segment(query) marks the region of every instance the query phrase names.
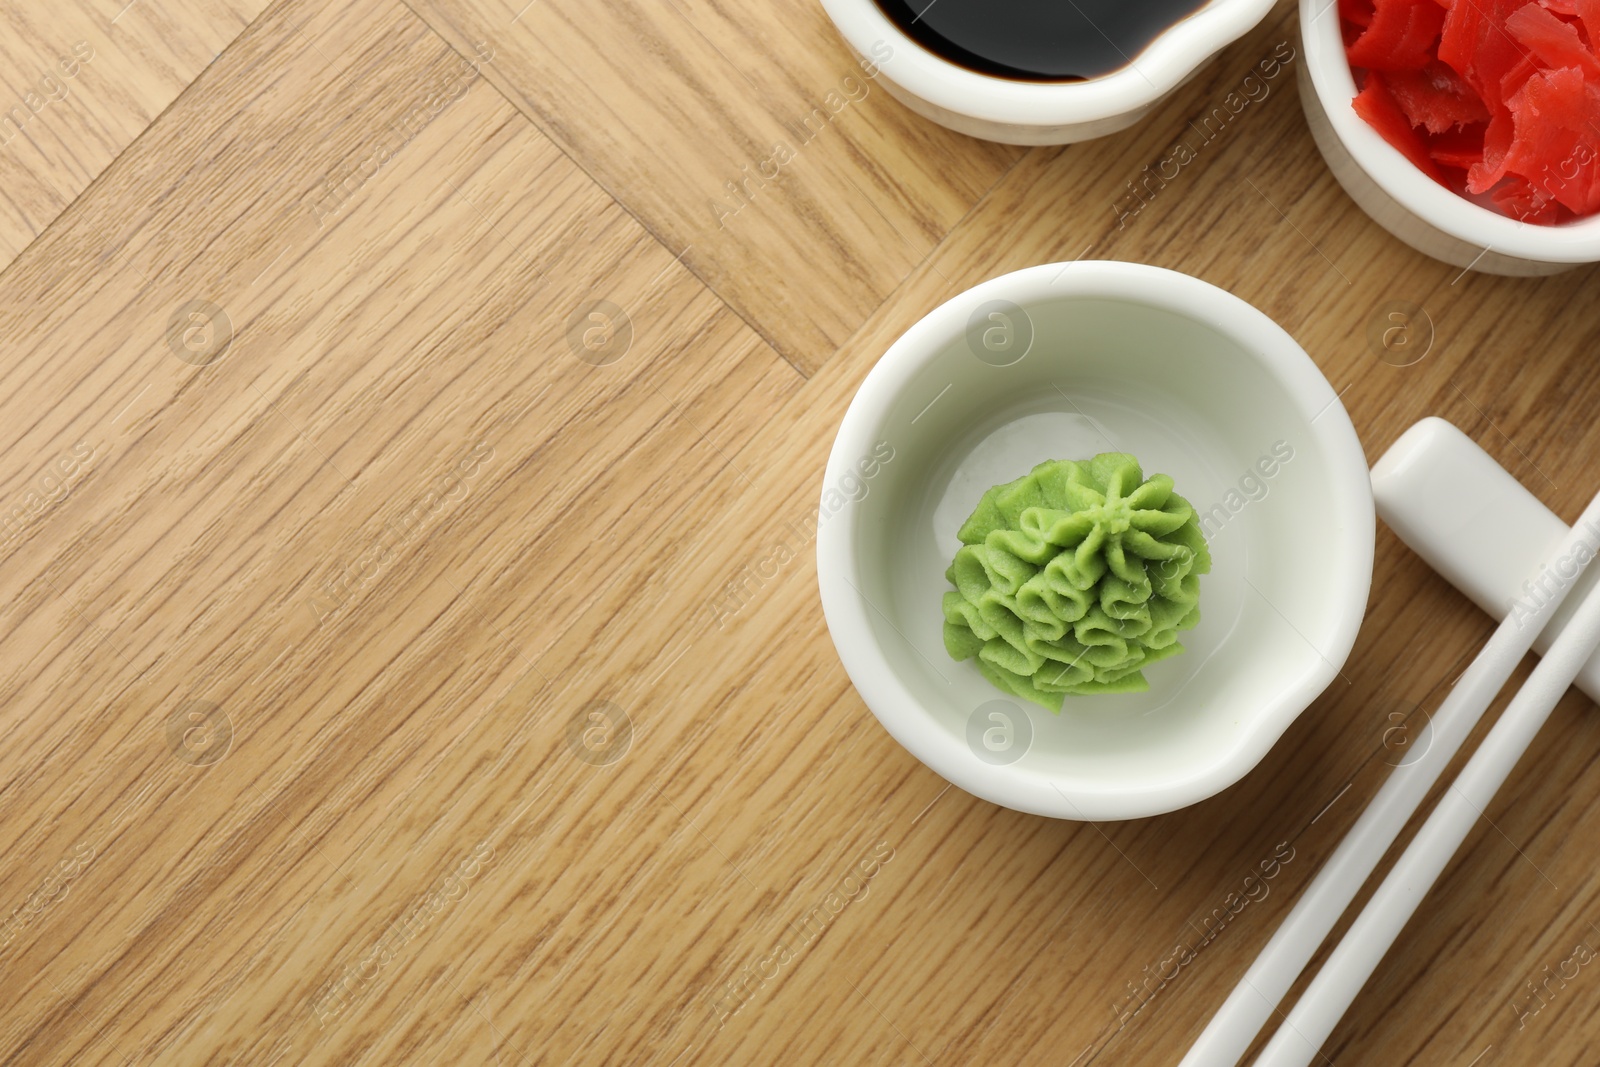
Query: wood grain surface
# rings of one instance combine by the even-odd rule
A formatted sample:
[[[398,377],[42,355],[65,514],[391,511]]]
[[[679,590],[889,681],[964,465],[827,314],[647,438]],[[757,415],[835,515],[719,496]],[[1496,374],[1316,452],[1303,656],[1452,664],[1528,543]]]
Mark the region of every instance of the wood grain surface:
[[[1372,605],[1344,673],[1250,776],[1212,800],[1161,818],[1095,826],[1019,815],[953,789],[894,744],[853,691],[827,638],[806,538],[771,578],[753,572],[812,505],[833,431],[860,380],[893,338],[944,299],[999,272],[1079,257],[1157,262],[1229,288],[1282,323],[1340,389],[1371,460],[1423,415],[1454,420],[1565,518],[1575,517],[1600,472],[1597,271],[1527,281],[1463,274],[1398,245],[1343,196],[1317,155],[1296,101],[1297,20],[1286,3],[1133,131],[1087,145],[1023,150],[978,143],[922,122],[869,83],[813,2],[450,0],[214,6],[149,1],[62,11],[31,0],[5,13],[4,84],[20,88],[80,38],[97,43],[68,95],[31,119],[56,140],[30,160],[7,156],[0,282],[0,730],[0,1058],[26,1063],[1175,1064],[1389,770],[1396,722],[1414,725],[1440,702],[1492,625],[1380,526]],[[1593,1065],[1600,1061],[1600,969],[1567,962],[1600,942],[1600,732],[1591,702],[1572,691],[1323,1052],[1336,1064]],[[1396,298],[1427,309],[1431,344],[1415,365],[1395,367],[1367,341],[1369,322]],[[728,189],[836,90],[848,102],[741,204]],[[1164,962],[1265,863],[1269,887],[1176,975]],[[1271,54],[1289,55],[1267,93],[1202,142],[1192,126]],[[1187,137],[1196,158],[1146,202],[1128,200],[1130,185]],[[731,583],[748,591],[738,612],[716,612]]]
[[[154,120],[267,5],[263,0],[66,0],[53,4],[27,3],[0,6],[0,268],[7,264],[67,206]]]

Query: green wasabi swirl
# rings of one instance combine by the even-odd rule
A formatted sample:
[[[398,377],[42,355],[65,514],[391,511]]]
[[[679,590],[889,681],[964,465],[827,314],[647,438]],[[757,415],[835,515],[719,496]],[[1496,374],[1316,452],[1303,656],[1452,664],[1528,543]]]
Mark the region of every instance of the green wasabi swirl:
[[[1173,490],[1173,479],[1160,473],[1146,480],[1134,456],[1105,452],[1088,461],[1046,461],[1018,480],[989,489],[957,534],[962,544],[945,575],[956,589],[943,595],[944,641],[948,652],[956,661],[976,657],[979,670],[999,689],[1059,712],[1065,695],[1144,691],[1149,687],[1142,668],[1184,651],[1176,636],[1199,623],[1199,576],[1209,572],[1212,563],[1194,508]]]

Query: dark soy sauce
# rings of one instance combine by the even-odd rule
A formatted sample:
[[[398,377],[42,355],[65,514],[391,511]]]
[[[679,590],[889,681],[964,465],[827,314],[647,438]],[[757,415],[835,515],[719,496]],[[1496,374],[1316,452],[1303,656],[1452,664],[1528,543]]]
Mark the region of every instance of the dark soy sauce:
[[[1156,37],[1199,9],[1206,0],[874,0],[887,17],[918,44],[949,61],[987,75],[1027,81],[1072,81],[1104,76],[1130,65]]]

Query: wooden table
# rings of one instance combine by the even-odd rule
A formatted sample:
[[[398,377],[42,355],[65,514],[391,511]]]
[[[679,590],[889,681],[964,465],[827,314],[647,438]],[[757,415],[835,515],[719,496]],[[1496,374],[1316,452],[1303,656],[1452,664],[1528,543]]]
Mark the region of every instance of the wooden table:
[[[913,116],[864,75],[811,0],[350,0],[24,0],[0,13],[1,105],[24,107],[19,133],[0,145],[1,722],[0,1051],[15,1063],[1174,1064],[1388,771],[1386,733],[1437,706],[1491,624],[1381,527],[1370,613],[1342,679],[1304,714],[1251,776],[1208,802],[1161,818],[1097,826],[1022,816],[954,790],[891,741],[852,689],[825,633],[809,547],[766,577],[777,528],[811,508],[832,434],[856,386],[888,342],[949,295],[1011,268],[1088,256],[1160,263],[1229,288],[1285,325],[1340,389],[1371,459],[1422,415],[1451,418],[1569,520],[1600,476],[1600,322],[1593,269],[1535,281],[1469,275],[1411,252],[1365,218],[1325,171],[1296,102],[1297,18],[1285,4],[1132,132],[1081,146],[1027,150],[966,140]],[[1600,718],[1572,692],[1324,1051],[1341,1065],[1600,1063],[1600,968],[1569,962],[1600,946]],[[1273,51],[1295,51],[1278,77],[1133,213],[1129,190]],[[1393,299],[1422,305],[1434,325],[1426,358],[1400,368],[1367,342],[1369,323]],[[1182,970],[1163,962],[1266,861],[1277,876]],[[742,609],[712,621],[733,585]]]

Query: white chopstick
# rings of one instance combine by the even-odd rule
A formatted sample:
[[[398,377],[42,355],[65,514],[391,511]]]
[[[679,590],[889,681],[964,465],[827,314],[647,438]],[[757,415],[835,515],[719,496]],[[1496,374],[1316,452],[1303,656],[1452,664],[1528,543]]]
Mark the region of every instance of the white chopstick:
[[[1600,644],[1600,586],[1589,590],[1573,617],[1433,811],[1257,1061],[1255,1067],[1307,1067],[1495,795],[1577,675]]]
[[[1441,774],[1568,593],[1579,584],[1577,574],[1559,589],[1530,617],[1511,611],[1432,717],[1430,746],[1392,771],[1387,781],[1309,886],[1185,1058],[1180,1067],[1235,1067]],[[1572,560],[1580,573],[1596,551],[1584,532],[1600,521],[1600,498],[1598,494],[1545,562],[1553,570],[1563,560]]]

